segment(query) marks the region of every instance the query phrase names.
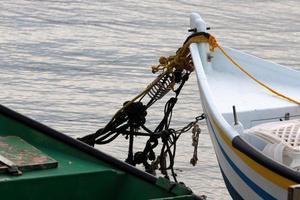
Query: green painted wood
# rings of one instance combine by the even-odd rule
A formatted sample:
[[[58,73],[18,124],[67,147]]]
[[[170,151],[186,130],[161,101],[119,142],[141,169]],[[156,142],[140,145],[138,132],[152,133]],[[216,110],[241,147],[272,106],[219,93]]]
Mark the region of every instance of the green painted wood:
[[[124,172],[107,163],[100,160],[77,149],[14,120],[5,116],[0,114],[0,136],[3,137],[13,135],[20,138],[32,146],[58,162],[57,168],[40,170],[28,171],[21,176],[13,176],[4,173],[0,174],[0,189],[1,199],[5,199],[16,200],[20,199],[37,200],[41,199],[46,200],[54,199],[75,200],[118,199],[142,200],[145,199],[170,199],[181,196],[184,199],[192,199],[192,196],[186,195],[178,195],[168,191],[164,188],[145,181],[137,177]]]

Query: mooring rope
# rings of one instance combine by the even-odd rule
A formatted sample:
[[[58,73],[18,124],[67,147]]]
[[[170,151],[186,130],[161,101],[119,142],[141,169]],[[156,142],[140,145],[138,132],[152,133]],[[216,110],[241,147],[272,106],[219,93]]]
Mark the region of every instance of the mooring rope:
[[[287,96],[272,88],[265,83],[261,81],[256,78],[249,72],[232,58],[225,50],[222,46],[219,45],[215,37],[208,33],[194,33],[188,38],[186,44],[197,43],[201,43],[205,42],[209,44],[210,50],[210,51],[214,51],[215,48],[219,48],[223,55],[235,66],[250,78],[263,87],[275,95],[285,99],[298,105],[300,105],[300,101],[298,101],[292,98]]]
[[[279,92],[269,86],[256,78],[251,74],[247,71],[231,57],[222,47],[218,45],[218,47],[226,58],[229,60],[244,73],[253,80],[260,85],[269,91],[277,96],[281,97],[285,99],[298,105],[300,105],[300,101],[298,101]]]

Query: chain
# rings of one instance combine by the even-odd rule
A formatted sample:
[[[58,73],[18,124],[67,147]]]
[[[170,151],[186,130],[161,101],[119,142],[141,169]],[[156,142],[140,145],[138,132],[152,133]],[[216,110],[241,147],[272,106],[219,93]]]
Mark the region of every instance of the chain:
[[[159,169],[163,175],[167,178],[169,178],[168,174],[167,169],[171,170],[173,178],[176,183],[176,175],[173,168],[174,167],[174,163],[176,147],[176,143],[179,138],[182,134],[191,130],[192,129],[193,134],[193,138],[194,144],[193,142],[194,150],[194,154],[192,159],[191,162],[195,163],[194,167],[198,159],[197,156],[198,139],[201,131],[197,123],[202,120],[206,118],[204,113],[194,118],[196,119],[195,120],[191,122],[184,127],[180,129],[175,131],[176,130],[169,129],[169,133],[173,136],[173,138],[167,147],[169,151],[167,151],[163,150],[159,156],[149,165],[149,171],[147,172],[152,172],[150,173],[155,174],[155,169]],[[170,166],[166,166],[166,158],[168,153],[170,153],[168,156],[170,160]],[[171,147],[175,149],[174,150],[171,154],[170,151]],[[163,142],[164,146],[167,142]],[[168,141],[170,141],[170,135],[169,137]]]
[[[188,131],[194,127],[198,122],[206,118],[205,114],[203,112],[202,114],[196,117],[195,116],[195,120],[191,122],[187,125],[181,129],[176,131],[179,136],[183,133],[187,132]]]

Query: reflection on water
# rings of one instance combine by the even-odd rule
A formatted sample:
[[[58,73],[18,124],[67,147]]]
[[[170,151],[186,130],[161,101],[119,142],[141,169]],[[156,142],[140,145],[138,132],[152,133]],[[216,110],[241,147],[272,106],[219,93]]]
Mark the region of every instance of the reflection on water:
[[[156,63],[159,56],[173,54],[186,37],[189,20],[189,14],[193,11],[199,12],[212,28],[212,32],[224,46],[230,46],[273,61],[300,69],[300,24],[299,1],[285,1],[247,0],[242,2],[237,0],[223,1],[207,1],[191,0],[164,1],[152,0],[147,2],[127,0],[123,1],[65,0],[38,1],[30,0],[2,0],[0,4],[0,49],[1,71],[0,75],[1,93],[0,98],[2,103],[52,127],[75,137],[93,132],[104,125],[123,102],[131,98],[155,78],[148,66]],[[204,124],[202,123],[203,133],[200,138],[199,163],[196,167],[190,166],[189,161],[192,155],[191,136],[185,134],[179,143],[176,167],[179,178],[192,188],[197,194],[205,194],[211,199],[225,199],[229,198],[219,171],[211,143]],[[174,128],[183,126],[201,112],[201,107],[195,77],[192,77],[184,89],[174,115]],[[127,141],[121,138],[112,144],[98,148],[123,160],[126,155]],[[162,103],[151,109],[149,123],[157,122],[161,117]],[[137,145],[142,148],[142,141]]]

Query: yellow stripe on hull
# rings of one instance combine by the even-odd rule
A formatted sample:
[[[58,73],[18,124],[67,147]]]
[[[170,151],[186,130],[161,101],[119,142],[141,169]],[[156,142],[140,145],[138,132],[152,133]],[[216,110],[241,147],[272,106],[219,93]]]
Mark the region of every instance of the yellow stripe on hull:
[[[289,186],[297,184],[299,184],[286,178],[269,169],[262,165],[258,163],[234,147],[233,147],[231,139],[227,136],[224,130],[218,125],[213,117],[209,116],[214,127],[216,128],[222,139],[227,145],[243,162],[257,173],[264,177],[266,179],[280,187],[287,190]]]

